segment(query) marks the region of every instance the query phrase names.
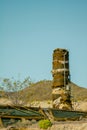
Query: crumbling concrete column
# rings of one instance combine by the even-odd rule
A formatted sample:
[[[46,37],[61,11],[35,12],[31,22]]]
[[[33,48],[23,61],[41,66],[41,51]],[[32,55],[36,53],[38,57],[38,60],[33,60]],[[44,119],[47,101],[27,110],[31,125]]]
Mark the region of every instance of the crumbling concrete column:
[[[53,104],[53,108],[55,108],[65,110],[71,110],[72,107],[70,97],[70,89],[69,85],[70,79],[69,62],[69,54],[68,50],[64,49],[58,49],[60,48],[56,49],[55,49],[53,53],[53,62],[52,66],[53,64],[52,71],[53,80],[52,89],[52,94]]]

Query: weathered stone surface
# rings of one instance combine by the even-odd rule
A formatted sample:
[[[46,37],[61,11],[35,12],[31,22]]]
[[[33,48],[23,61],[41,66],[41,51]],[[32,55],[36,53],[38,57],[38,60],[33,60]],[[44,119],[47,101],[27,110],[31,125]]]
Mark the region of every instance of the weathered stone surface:
[[[65,109],[70,110],[72,105],[71,106],[70,95],[70,88],[67,92],[67,88],[69,81],[70,83],[70,79],[69,64],[69,54],[68,50],[64,49],[58,49],[60,48],[56,49],[55,49],[53,53],[53,60],[52,64],[53,66],[52,70],[53,82],[52,86],[53,90],[52,90],[53,106],[54,108],[63,109]]]

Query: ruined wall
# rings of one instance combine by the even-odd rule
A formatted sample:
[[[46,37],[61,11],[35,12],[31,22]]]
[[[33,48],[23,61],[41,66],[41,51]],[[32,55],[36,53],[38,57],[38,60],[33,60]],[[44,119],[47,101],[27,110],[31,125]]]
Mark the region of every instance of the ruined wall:
[[[71,109],[72,104],[71,106],[70,93],[70,89],[69,85],[70,79],[69,64],[69,54],[68,50],[64,49],[58,49],[60,48],[56,49],[55,49],[53,53],[52,73],[53,78],[52,91],[53,106],[54,108],[63,109],[67,109],[67,110]]]

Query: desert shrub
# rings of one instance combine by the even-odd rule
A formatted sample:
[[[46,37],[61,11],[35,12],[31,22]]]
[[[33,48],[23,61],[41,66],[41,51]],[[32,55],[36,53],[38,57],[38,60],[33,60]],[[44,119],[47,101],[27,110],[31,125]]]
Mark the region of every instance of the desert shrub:
[[[48,104],[51,104],[50,100],[49,102],[48,100]]]
[[[43,129],[47,129],[47,128],[52,126],[51,120],[50,122],[48,119],[44,119],[46,120],[40,120],[39,123],[39,127]]]

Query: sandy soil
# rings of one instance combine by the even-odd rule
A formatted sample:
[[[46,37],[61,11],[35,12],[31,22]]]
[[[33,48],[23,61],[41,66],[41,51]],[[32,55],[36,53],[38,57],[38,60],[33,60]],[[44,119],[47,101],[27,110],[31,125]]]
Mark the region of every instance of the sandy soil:
[[[30,102],[26,105],[28,106],[37,107],[48,108],[52,108],[52,101],[48,100],[49,101],[36,101]],[[78,102],[73,102],[72,105],[73,103],[73,108],[74,110],[85,111],[87,112],[87,101],[80,101]],[[0,105],[11,105],[12,104],[11,101],[10,101],[5,98],[0,98]]]
[[[43,108],[43,107],[46,108],[52,108],[52,101],[33,101],[30,105],[30,106],[35,107],[39,107],[39,106]],[[73,102],[72,105],[73,105],[73,109],[79,111],[86,111],[87,113],[87,102],[85,101],[82,102],[82,101],[78,102]]]
[[[87,130],[87,122],[77,121],[79,122],[75,121],[73,122],[58,122],[52,125],[53,126],[47,129],[48,130]],[[17,128],[19,129],[15,128],[17,129],[8,127],[6,128],[1,128],[0,130],[43,130],[36,126],[34,127],[30,126],[32,127],[24,128]]]
[[[77,121],[79,122],[71,122],[73,123],[68,122],[63,124],[64,123],[60,124],[56,124],[52,126],[50,130],[87,130],[87,122],[83,122],[85,123],[81,122]]]

